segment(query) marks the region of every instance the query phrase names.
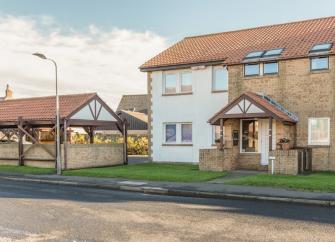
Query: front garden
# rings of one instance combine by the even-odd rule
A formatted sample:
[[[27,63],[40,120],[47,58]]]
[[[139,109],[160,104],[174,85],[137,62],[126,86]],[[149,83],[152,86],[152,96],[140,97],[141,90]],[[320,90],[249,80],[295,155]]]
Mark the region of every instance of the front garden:
[[[119,178],[140,180],[157,181],[184,182],[202,182],[225,176],[228,173],[224,172],[218,172],[200,171],[197,165],[189,164],[163,163],[144,163],[140,164],[133,164],[125,166],[121,166],[98,168],[91,168],[65,171],[63,175],[70,176],[102,177],[105,178]]]
[[[255,175],[234,179],[226,182],[225,184],[234,185],[262,186],[269,187],[274,187],[290,189],[299,190],[310,191],[331,192],[335,192],[335,172],[316,172],[309,175],[300,175],[296,176],[290,175],[282,175],[260,174]]]

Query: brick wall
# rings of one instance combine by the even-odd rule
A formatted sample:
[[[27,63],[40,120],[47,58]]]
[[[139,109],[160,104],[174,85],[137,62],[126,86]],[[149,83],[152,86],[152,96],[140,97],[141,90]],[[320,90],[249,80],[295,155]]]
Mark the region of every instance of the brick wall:
[[[296,150],[286,150],[288,151],[282,150],[276,150],[270,152],[270,156],[271,156],[275,157],[274,168],[274,172],[275,174],[296,175],[298,174],[298,151]],[[272,162],[269,162],[268,170],[270,174],[272,170]]]
[[[81,144],[79,145],[75,144],[71,144],[67,146],[67,168],[70,169],[92,167],[99,167],[108,166],[119,165],[123,164],[123,144]]]
[[[205,171],[227,171],[232,170],[236,168],[237,160],[237,154],[236,149],[232,148],[226,148],[222,151],[218,149],[214,148],[215,149],[200,149],[199,160],[199,169]]]
[[[267,168],[269,167],[260,165],[261,157],[261,155],[259,154],[245,153],[240,153],[238,157],[237,169],[256,170],[258,170],[263,171],[269,169]]]
[[[69,144],[67,147],[67,168],[69,169],[91,167],[98,167],[118,165],[123,164],[123,144]],[[28,166],[47,168],[51,168],[55,167],[55,162],[53,157],[41,147],[48,149],[50,153],[55,154],[55,146],[51,144],[46,144],[36,145],[24,144],[25,156],[24,164]],[[11,144],[0,144],[0,165],[18,165],[18,146],[16,142]],[[64,148],[62,144],[62,161],[64,161]]]

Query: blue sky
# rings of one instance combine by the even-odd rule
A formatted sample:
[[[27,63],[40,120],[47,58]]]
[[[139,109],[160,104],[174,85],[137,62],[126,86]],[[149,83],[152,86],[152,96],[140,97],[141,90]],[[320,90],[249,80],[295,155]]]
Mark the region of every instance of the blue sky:
[[[21,16],[48,15],[54,17],[57,22],[68,27],[79,29],[85,29],[86,26],[93,24],[107,29],[115,27],[144,31],[149,30],[166,37],[172,40],[176,40],[188,35],[195,35],[270,24],[335,15],[335,1],[331,0],[278,0],[274,1],[266,0],[255,0],[251,1],[241,0],[171,0],[167,1],[159,0],[144,0],[140,1],[132,0],[117,1],[109,0],[59,0],[55,1],[35,0],[0,0],[1,9],[0,13]]]
[[[83,0],[0,0],[0,50],[2,54],[0,61],[0,95],[7,82],[13,87],[15,97],[48,95],[53,94],[52,71],[52,65],[37,59],[30,54],[39,51],[57,60],[60,68],[60,93],[89,92],[98,92],[112,107],[116,106],[122,94],[146,93],[146,75],[138,70],[139,65],[163,50],[172,44],[186,36],[204,34],[285,22],[335,15],[335,0],[278,0],[274,1],[258,0],[248,1],[236,0],[232,1],[206,0],[173,0],[165,1],[155,0],[127,1],[97,0],[93,1]]]

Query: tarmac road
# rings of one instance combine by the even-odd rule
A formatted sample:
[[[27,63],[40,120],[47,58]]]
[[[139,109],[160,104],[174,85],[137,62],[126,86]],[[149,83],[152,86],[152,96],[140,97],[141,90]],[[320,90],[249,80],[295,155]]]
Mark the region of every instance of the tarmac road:
[[[137,193],[106,190],[34,183],[11,181],[0,179],[0,241],[147,241],[207,241],[335,241],[335,209],[323,207],[254,201],[224,200],[162,196]]]

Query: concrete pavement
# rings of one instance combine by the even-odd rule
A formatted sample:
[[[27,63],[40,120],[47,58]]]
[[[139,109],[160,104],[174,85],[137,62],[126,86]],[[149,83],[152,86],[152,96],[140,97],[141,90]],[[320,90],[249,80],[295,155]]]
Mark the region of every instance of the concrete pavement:
[[[58,185],[53,185],[26,181],[22,182],[0,179],[0,241],[124,241],[193,241],[319,241],[334,241],[335,227],[335,208],[330,208],[280,203],[231,200],[226,200],[154,195],[147,194]]]
[[[186,183],[164,182],[135,181],[122,179],[108,178],[75,177],[71,176],[43,175],[22,175],[4,174],[0,174],[0,179],[43,183],[96,188],[126,191],[140,192],[148,194],[155,194],[179,196],[200,197],[206,198],[243,199],[247,199],[293,203],[310,204],[335,207],[335,193],[313,192],[300,191],[276,188],[248,186],[226,185],[225,184],[204,182],[202,183]]]

